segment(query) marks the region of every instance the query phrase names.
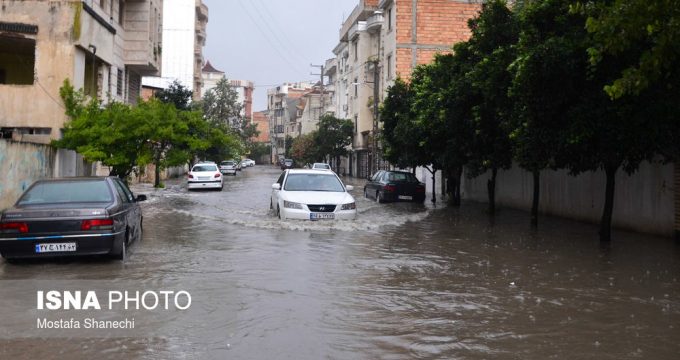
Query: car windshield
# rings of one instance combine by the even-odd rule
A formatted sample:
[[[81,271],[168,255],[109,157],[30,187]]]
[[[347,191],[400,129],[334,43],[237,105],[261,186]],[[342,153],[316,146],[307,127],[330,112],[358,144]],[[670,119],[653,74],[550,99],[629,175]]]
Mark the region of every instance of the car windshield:
[[[313,168],[318,169],[330,169],[330,165],[326,164],[315,164],[314,163]]]
[[[284,188],[287,191],[316,191],[339,192],[344,192],[345,190],[338,178],[332,175],[320,174],[290,174],[287,179]]]
[[[413,174],[409,173],[392,172],[387,174],[387,180],[389,181],[402,182],[408,182],[410,183],[419,182],[415,176]]]
[[[229,165],[229,166],[234,164],[234,162],[232,161],[225,161],[221,162],[221,165]]]
[[[285,163],[285,165],[291,165],[293,163],[292,160],[286,160]]]
[[[88,181],[61,181],[41,182],[30,188],[18,201],[17,205],[49,204],[52,203],[71,203],[94,202],[112,202],[112,195],[108,186],[104,180],[92,180]]]
[[[217,171],[217,169],[215,165],[197,165],[191,170],[194,172],[206,172]]]

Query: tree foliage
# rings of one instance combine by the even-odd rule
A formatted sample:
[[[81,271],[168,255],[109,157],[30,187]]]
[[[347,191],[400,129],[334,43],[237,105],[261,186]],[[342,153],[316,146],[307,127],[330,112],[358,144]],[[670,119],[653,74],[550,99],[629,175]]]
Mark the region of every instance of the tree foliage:
[[[211,149],[222,149],[237,148],[240,143],[236,137],[227,134],[211,126],[203,117],[200,111],[180,110],[176,108],[174,102],[165,103],[153,98],[149,101],[140,101],[136,106],[115,102],[104,104],[98,99],[87,99],[80,91],[76,91],[67,79],[59,91],[70,119],[66,122],[63,138],[54,142],[54,146],[74,150],[83,155],[86,160],[93,162],[100,161],[105,165],[112,167],[111,174],[126,179],[136,167],[152,163],[156,165],[156,185],[159,184],[159,171],[166,167],[184,164],[193,159],[195,154],[205,153]]]
[[[627,95],[636,95],[657,83],[661,84],[667,91],[680,92],[679,83],[680,40],[680,4],[675,0],[619,0],[607,1],[583,0],[575,8],[587,15],[586,28],[594,36],[588,50],[591,63],[603,67],[607,66],[606,57],[615,57],[623,63],[616,76],[605,84],[604,88],[608,95],[614,99]]]

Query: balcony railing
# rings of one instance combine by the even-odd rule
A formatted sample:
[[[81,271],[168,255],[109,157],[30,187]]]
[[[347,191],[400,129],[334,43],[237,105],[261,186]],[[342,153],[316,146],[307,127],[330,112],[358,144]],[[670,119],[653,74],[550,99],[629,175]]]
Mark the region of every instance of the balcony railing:
[[[384,17],[381,11],[376,11],[373,16],[370,17],[366,22],[366,30],[370,32],[373,32],[380,31],[381,27],[384,22]]]
[[[357,21],[350,29],[348,33],[349,38],[352,40],[359,35],[360,32],[366,31],[366,21]]]

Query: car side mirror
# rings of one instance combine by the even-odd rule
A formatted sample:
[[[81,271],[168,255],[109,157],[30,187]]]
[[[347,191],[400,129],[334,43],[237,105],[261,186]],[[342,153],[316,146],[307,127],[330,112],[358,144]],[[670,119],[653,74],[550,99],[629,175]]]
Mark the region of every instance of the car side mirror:
[[[279,183],[276,183],[272,184],[272,189],[276,190],[280,190],[281,188],[280,184]]]
[[[138,202],[142,201],[146,201],[147,200],[147,196],[143,194],[139,194],[141,195],[137,195],[136,200]]]
[[[354,190],[354,186],[350,185],[346,185],[346,189],[347,191],[351,191]]]

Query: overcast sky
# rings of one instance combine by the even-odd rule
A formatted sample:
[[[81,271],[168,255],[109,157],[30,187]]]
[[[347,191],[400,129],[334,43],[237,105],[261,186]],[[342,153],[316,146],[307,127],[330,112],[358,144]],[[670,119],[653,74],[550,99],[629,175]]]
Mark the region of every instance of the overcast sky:
[[[202,0],[209,7],[209,18],[207,30],[207,40],[203,56],[217,69],[223,71],[228,79],[249,80],[255,83],[253,111],[266,110],[266,88],[274,87],[282,83],[315,80],[319,79],[318,70],[309,64],[323,65],[325,60],[334,56],[332,50],[339,42],[339,30],[343,21],[359,3],[359,0]]]

